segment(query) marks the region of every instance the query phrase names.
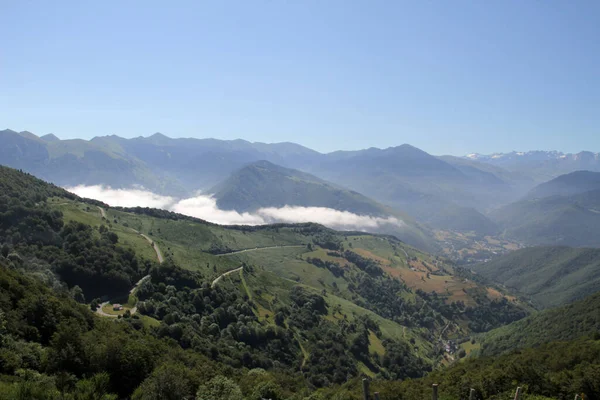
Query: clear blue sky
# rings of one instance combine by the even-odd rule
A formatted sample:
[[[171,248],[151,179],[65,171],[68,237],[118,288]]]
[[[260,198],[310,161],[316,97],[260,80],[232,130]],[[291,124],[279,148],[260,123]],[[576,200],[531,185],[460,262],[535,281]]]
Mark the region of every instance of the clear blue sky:
[[[127,137],[146,136],[158,131],[173,137],[209,137],[270,142],[293,141],[321,151],[395,146],[406,142],[436,154],[543,149],[600,151],[600,2],[578,0],[418,1],[250,0],[238,1],[20,1],[0,0],[0,129],[29,130],[40,135],[52,132],[63,138],[116,134]]]

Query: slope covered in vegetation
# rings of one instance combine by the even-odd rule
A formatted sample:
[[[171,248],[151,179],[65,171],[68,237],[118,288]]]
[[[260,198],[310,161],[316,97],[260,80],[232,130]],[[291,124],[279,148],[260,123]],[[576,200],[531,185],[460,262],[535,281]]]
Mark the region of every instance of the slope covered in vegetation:
[[[475,265],[472,269],[486,278],[527,295],[540,308],[554,307],[563,305],[600,291],[600,249],[588,248],[576,248],[552,246],[526,248],[515,251],[487,263]]]
[[[600,331],[600,292],[580,301],[561,307],[545,310],[513,323],[490,331],[482,335],[480,342],[482,355],[494,355],[510,351],[514,349],[532,347],[553,341],[562,340],[560,341],[572,340],[587,335],[592,335]]]
[[[85,398],[76,391],[98,391],[139,399],[152,399],[152,393],[171,393],[164,398],[181,398],[219,386],[224,374],[233,378],[227,387],[247,398],[285,398],[319,388],[338,387],[354,377],[368,376],[386,379],[418,378],[446,359],[444,344],[448,337],[482,331],[525,317],[527,311],[517,301],[461,276],[442,260],[416,250],[393,237],[334,231],[315,224],[277,225],[258,227],[224,227],[165,211],[146,209],[106,209],[105,205],[77,197],[17,171],[1,167],[4,192],[0,199],[0,259],[5,297],[0,305],[5,317],[2,334],[12,347],[2,346],[0,388],[8,398],[51,398],[61,392],[64,398]],[[106,300],[128,304],[128,310],[118,318],[101,319],[91,313]],[[161,248],[165,261],[158,265],[153,247]]]

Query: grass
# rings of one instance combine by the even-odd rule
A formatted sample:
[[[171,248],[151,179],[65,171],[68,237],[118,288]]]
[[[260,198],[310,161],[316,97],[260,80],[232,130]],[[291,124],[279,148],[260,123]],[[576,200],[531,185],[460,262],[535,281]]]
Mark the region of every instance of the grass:
[[[474,344],[469,341],[465,342],[460,345],[460,348],[464,349],[468,357],[472,352],[477,351],[481,348],[481,344],[478,342],[474,343]]]
[[[377,337],[373,331],[369,331],[369,352],[371,353],[375,353],[381,356],[385,355],[385,349],[381,340]]]
[[[149,316],[136,314],[137,315],[138,315],[140,320],[146,328],[154,328],[160,326],[160,321],[157,320]]]
[[[103,312],[110,315],[124,315],[127,310],[130,310],[130,308],[123,305],[123,310],[117,311],[113,310],[113,306],[112,302],[109,302],[109,303],[103,306],[102,309]]]

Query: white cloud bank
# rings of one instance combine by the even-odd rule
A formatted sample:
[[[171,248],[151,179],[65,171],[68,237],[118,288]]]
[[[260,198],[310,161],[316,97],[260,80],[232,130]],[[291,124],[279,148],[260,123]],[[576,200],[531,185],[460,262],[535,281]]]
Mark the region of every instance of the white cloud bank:
[[[405,225],[403,221],[394,217],[381,218],[355,214],[347,211],[343,211],[322,207],[285,206],[280,208],[269,207],[260,209],[252,213],[240,213],[236,211],[222,210],[218,208],[216,200],[212,196],[201,195],[185,199],[177,199],[173,197],[160,195],[141,189],[115,189],[99,185],[89,186],[81,185],[65,189],[82,197],[99,200],[112,206],[133,207],[138,206],[164,209],[223,225],[257,225],[280,222],[296,223],[309,222],[316,222],[335,229],[373,231],[385,227],[394,227],[399,228]]]

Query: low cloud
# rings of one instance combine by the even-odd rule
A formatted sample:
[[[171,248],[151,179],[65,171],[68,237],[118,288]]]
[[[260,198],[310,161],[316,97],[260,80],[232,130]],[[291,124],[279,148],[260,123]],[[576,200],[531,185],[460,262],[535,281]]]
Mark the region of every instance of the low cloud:
[[[141,189],[115,189],[99,185],[89,186],[80,185],[66,189],[78,195],[102,201],[112,206],[134,207],[136,206],[157,208],[169,210],[182,214],[198,218],[214,223],[225,225],[257,225],[280,222],[294,223],[311,222],[316,222],[335,229],[350,230],[376,231],[383,228],[399,228],[404,225],[403,221],[394,217],[382,218],[355,214],[347,211],[343,211],[322,207],[310,207],[286,206],[279,208],[271,207],[263,208],[251,213],[240,213],[236,211],[222,210],[218,208],[216,200],[212,196],[200,195],[185,199],[178,199],[168,196],[163,196]]]
[[[177,200],[172,197],[158,195],[143,189],[115,189],[100,185],[86,186],[82,184],[77,186],[65,189],[82,197],[89,198],[101,201],[112,206],[133,207],[137,206],[163,209],[167,209]]]
[[[171,208],[171,210],[182,214],[199,218],[211,222],[224,225],[259,225],[267,223],[261,216],[249,213],[239,213],[236,211],[222,210],[217,207],[217,203],[215,199],[208,196],[200,195],[195,197],[181,200],[174,204]]]
[[[290,222],[294,223],[301,222],[316,222],[332,228],[345,230],[354,229],[360,229],[373,230],[385,225],[391,225],[402,226],[403,222],[394,217],[381,218],[355,214],[348,211],[343,211],[322,207],[311,207],[285,206],[280,208],[262,208],[257,211],[258,214],[273,222]]]

